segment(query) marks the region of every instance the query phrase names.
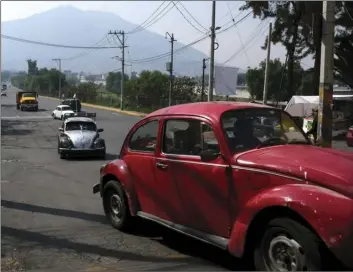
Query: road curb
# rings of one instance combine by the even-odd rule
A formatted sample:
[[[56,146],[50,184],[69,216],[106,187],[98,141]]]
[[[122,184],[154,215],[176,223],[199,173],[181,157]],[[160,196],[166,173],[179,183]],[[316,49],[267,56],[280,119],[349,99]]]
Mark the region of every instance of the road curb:
[[[86,103],[81,103],[82,106],[90,107],[92,108],[105,110],[119,113],[123,114],[128,115],[139,117],[142,117],[147,116],[145,115],[147,114],[138,112],[130,111],[122,111],[122,110],[110,107],[103,106]],[[54,100],[60,101],[60,99],[51,97],[45,96],[40,95],[40,97],[41,97]]]

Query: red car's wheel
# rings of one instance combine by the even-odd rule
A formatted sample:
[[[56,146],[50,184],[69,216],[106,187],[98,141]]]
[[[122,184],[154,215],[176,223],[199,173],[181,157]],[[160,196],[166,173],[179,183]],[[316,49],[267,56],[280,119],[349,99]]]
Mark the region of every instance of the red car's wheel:
[[[266,227],[260,242],[258,243],[254,252],[254,262],[256,270],[261,271],[320,271],[322,268],[322,261],[320,241],[318,237],[307,228],[296,221],[286,218],[279,218],[271,221],[269,223]]]
[[[113,227],[119,230],[126,230],[130,227],[132,219],[130,213],[128,204],[126,196],[123,188],[119,182],[111,180],[104,186],[103,191],[103,205],[106,216],[109,221]]]

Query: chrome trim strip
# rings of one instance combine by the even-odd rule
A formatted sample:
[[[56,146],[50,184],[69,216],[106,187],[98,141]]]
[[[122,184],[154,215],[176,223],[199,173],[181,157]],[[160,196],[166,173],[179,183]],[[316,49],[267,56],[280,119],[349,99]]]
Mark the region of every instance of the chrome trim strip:
[[[221,167],[225,168],[228,167],[227,165],[211,163],[195,161],[183,160],[173,159],[161,157],[157,157],[156,160],[171,161],[171,162],[182,163],[188,163],[202,165],[213,166],[217,167]]]
[[[245,170],[247,171],[259,173],[273,175],[298,181],[300,182],[304,182],[304,177],[303,179],[299,178],[289,175],[276,172],[268,170],[259,169],[250,167],[246,167],[242,166],[232,165],[231,168],[234,169]],[[217,167],[227,168],[228,166],[229,165],[221,164],[211,163],[195,161],[183,160],[156,157],[157,160],[169,161],[179,163],[186,163],[202,165]]]
[[[303,179],[302,179],[288,175],[272,171],[268,170],[259,169],[255,168],[247,167],[232,165],[232,169],[236,169],[250,171],[258,173],[273,175],[282,177],[295,180],[298,181],[303,182]]]
[[[136,215],[147,220],[153,221],[159,224],[178,232],[193,238],[212,245],[227,251],[229,240],[230,239],[210,234],[200,231],[181,225],[173,223],[167,220],[162,219],[156,216],[140,211],[136,213],[138,214]]]

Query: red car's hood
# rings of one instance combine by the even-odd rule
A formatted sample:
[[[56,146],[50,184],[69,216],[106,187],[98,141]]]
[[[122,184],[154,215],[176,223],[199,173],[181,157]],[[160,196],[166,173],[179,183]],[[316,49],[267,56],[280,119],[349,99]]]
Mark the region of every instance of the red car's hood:
[[[279,145],[255,150],[236,155],[234,158],[237,165],[276,172],[296,177],[319,184],[325,187],[333,189],[346,195],[353,196],[353,153],[335,150],[330,148],[321,148],[313,146],[301,145]]]

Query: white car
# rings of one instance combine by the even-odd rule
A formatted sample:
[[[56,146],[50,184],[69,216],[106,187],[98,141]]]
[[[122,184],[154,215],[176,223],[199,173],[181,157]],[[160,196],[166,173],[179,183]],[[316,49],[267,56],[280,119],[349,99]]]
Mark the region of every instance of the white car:
[[[60,105],[56,107],[56,108],[52,113],[52,117],[55,119],[59,119],[64,120],[65,113],[66,114],[73,114],[74,112],[71,108],[70,106],[64,105]]]

